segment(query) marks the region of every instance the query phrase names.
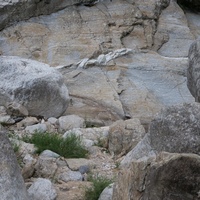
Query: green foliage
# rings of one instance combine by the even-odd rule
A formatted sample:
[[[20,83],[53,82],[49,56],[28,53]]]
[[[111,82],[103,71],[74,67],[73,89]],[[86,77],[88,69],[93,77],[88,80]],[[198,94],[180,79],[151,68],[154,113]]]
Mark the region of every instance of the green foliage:
[[[100,195],[104,189],[108,186],[113,182],[112,180],[102,176],[98,176],[94,177],[91,176],[88,180],[92,182],[92,187],[87,188],[85,192],[85,200],[98,200]]]
[[[12,146],[15,153],[18,153],[19,151],[19,145],[15,144],[17,143],[12,143]]]
[[[74,134],[73,133],[66,138],[62,138],[59,134],[55,133],[50,133],[46,132],[44,133],[36,132],[30,138],[26,137],[22,140],[31,143],[33,143],[37,148],[37,152],[35,153],[40,153],[45,150],[47,150],[47,149],[57,153],[61,156],[65,157],[66,158],[83,158],[87,157],[87,155],[88,151],[81,145],[81,141],[80,137],[79,137]]]

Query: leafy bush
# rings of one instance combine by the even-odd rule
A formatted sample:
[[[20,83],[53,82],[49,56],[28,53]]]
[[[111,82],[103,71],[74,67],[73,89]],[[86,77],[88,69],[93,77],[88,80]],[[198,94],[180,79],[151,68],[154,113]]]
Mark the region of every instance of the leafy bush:
[[[37,153],[40,153],[45,150],[50,150],[66,158],[83,158],[87,157],[87,155],[88,151],[81,145],[81,141],[80,137],[79,137],[74,134],[73,133],[66,138],[62,138],[59,134],[55,133],[50,133],[46,132],[44,133],[36,132],[29,138],[23,138],[23,140],[27,142],[32,143],[37,147]]]
[[[102,176],[97,176],[95,177],[90,177],[89,180],[90,181],[92,182],[92,187],[87,188],[85,192],[85,200],[98,200],[99,197],[103,190],[113,182],[112,180]]]

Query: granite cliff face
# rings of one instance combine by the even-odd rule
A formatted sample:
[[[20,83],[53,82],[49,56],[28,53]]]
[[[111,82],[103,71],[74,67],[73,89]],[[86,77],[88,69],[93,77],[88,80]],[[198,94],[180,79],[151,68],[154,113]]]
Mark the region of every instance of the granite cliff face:
[[[134,0],[123,1],[119,0],[112,1],[106,0],[102,0],[98,2],[90,1],[18,1],[9,2],[1,1],[1,9],[0,26],[2,31],[0,33],[0,54],[6,56],[18,56],[44,62],[52,66],[63,66],[58,69],[64,75],[65,81],[72,99],[72,103],[67,110],[67,114],[72,114],[77,113],[88,120],[92,120],[96,123],[104,124],[119,119],[138,117],[144,121],[144,123],[148,123],[157,112],[164,106],[193,101],[193,97],[190,94],[186,86],[186,80],[187,56],[189,47],[193,40],[199,36],[198,25],[199,27],[198,15],[183,11],[179,6],[175,0],[144,1]],[[108,53],[120,48],[128,48],[132,49],[133,53],[112,60],[103,67],[93,63],[89,68],[83,69],[76,67],[69,67],[85,58],[93,59],[98,57],[99,55]],[[19,15],[22,7],[28,8]]]
[[[63,106],[58,114],[52,113],[52,116],[67,115],[78,115],[93,126],[111,125],[115,121],[135,118],[141,122],[147,132],[151,120],[155,118],[156,114],[166,107],[184,103],[191,103],[199,100],[198,73],[198,55],[199,42],[193,43],[200,35],[200,27],[199,0],[193,0],[101,0],[72,0],[68,1],[58,0],[0,0],[0,61],[14,55],[21,64],[24,59],[29,59],[47,64],[62,74],[59,84],[63,85],[63,79],[68,91],[70,100],[67,96],[67,106]],[[165,166],[175,165],[183,157],[186,161],[195,160],[194,165],[199,167],[199,159],[191,155],[170,154],[159,157],[153,156],[147,159],[137,160],[141,153],[148,152],[151,147],[147,136],[140,143],[133,152],[133,156],[127,157],[123,166],[130,162],[129,171],[132,176],[138,178],[136,174],[132,174],[133,169],[138,169],[140,165],[151,171],[141,172],[139,179],[143,180],[147,176],[149,180]],[[122,143],[115,144],[115,134],[108,143],[115,147],[120,146],[119,150],[114,149],[112,153],[121,156],[127,153],[134,145],[126,146],[128,140],[135,140],[129,132],[125,139],[116,125],[118,138],[122,138]],[[137,193],[138,189],[144,186],[139,183],[132,188],[136,196],[153,199],[158,198],[163,199],[162,194],[158,193],[159,187],[156,182],[155,195],[148,196],[152,186],[146,190],[141,189],[140,194]],[[116,192],[118,188],[125,192],[124,186],[128,189],[132,183],[126,175],[119,177],[122,181],[114,186],[114,199],[121,199],[120,194]],[[46,110],[54,112],[59,100],[56,100]],[[198,188],[195,184],[194,188],[195,194],[189,192],[189,199],[197,196]],[[49,116],[37,111],[33,115],[48,118]],[[173,172],[169,177],[163,173],[163,180],[173,177]],[[127,199],[134,199],[133,194],[127,193]],[[21,105],[22,99],[13,99],[16,103]],[[180,184],[181,191],[190,186]],[[6,94],[4,86],[0,86],[0,91]],[[23,90],[26,91],[26,84],[22,81]],[[156,124],[154,133],[159,132]],[[0,63],[0,72],[4,66]],[[196,173],[188,175],[194,178]],[[44,103],[48,105],[48,97]],[[0,101],[0,106],[6,103]],[[167,191],[172,191],[167,185]],[[34,95],[29,97],[34,100]],[[153,168],[154,163],[158,168]],[[123,185],[124,180],[128,185]],[[22,103],[26,111],[26,105]],[[189,60],[189,71],[187,71]],[[15,97],[11,94],[11,99]],[[176,127],[178,133],[180,129]],[[182,153],[192,153],[187,151]],[[44,106],[40,104],[39,108]]]
[[[38,60],[54,66],[72,63],[86,57],[94,57],[102,53],[106,53],[118,48],[127,47],[143,49],[151,49],[154,44],[154,35],[156,31],[157,21],[161,12],[170,2],[165,0],[155,1],[153,0],[147,3],[139,1],[119,1],[111,2],[107,0],[92,5],[92,1],[22,1],[6,5],[0,9],[5,10],[6,14],[2,14],[0,22],[2,29],[9,24],[15,24],[20,21],[17,25],[10,26],[2,31],[0,36],[2,46],[1,51],[3,55],[16,55]],[[25,7],[25,12],[16,13],[20,10]],[[8,13],[10,9],[12,14]]]

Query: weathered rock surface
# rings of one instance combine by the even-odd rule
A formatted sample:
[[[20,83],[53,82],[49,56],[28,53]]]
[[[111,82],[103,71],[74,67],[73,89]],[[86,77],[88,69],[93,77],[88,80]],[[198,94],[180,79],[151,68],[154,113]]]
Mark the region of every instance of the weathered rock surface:
[[[31,186],[28,190],[28,193],[31,199],[34,200],[56,200],[57,194],[55,189],[53,185],[50,180],[41,178],[38,178]]]
[[[155,118],[150,124],[149,132],[145,136],[123,159],[121,162],[121,167],[128,166],[132,161],[136,161],[143,157],[150,157],[154,156],[158,153],[164,151],[174,153],[191,153],[200,154],[199,143],[200,143],[199,124],[200,117],[199,113],[200,109],[200,105],[197,103],[193,103],[191,104],[184,104],[173,106],[168,107],[162,110]]]
[[[17,127],[20,128],[29,126],[39,123],[38,119],[35,117],[26,117],[26,118],[17,123]]]
[[[84,69],[77,69],[63,68],[59,70],[64,76],[65,82],[68,87],[70,96],[73,98],[65,114],[76,114],[95,124],[105,125],[109,125],[115,120],[133,117],[141,119],[142,123],[149,123],[156,113],[164,106],[194,101],[186,85],[186,80],[187,58],[169,58],[163,57],[154,52],[143,53],[138,52],[129,55],[125,57],[121,57],[114,60],[117,66],[111,66],[99,68],[95,67]]]
[[[126,167],[130,165],[133,161],[136,161],[141,158],[146,157],[152,157],[156,155],[156,153],[152,148],[150,142],[150,137],[148,132],[144,137],[132,150],[128,152],[122,160],[120,164],[120,168],[125,166]]]
[[[25,186],[20,170],[16,157],[13,150],[6,133],[4,132],[0,132],[0,168],[1,172],[0,181],[0,192],[1,200],[17,200],[15,199],[24,200],[28,200],[28,198]]]
[[[6,24],[9,20],[11,22],[16,19],[19,21],[33,17],[26,21],[20,22],[3,30],[0,34],[0,50],[3,55],[21,55],[22,57],[35,59],[49,64],[55,66],[60,65],[64,65],[77,62],[81,59],[86,58],[90,58],[101,53],[107,53],[113,50],[125,47],[133,49],[138,48],[152,48],[154,41],[153,35],[156,30],[156,21],[164,8],[169,4],[169,0],[152,0],[148,2],[141,2],[140,0],[130,1],[116,0],[114,3],[107,0],[98,2],[95,6],[88,7],[84,6],[84,2],[94,2],[91,0],[86,1],[76,0],[64,2],[59,0],[58,2],[52,1],[41,1],[36,3],[32,0],[31,1],[18,3],[9,6],[5,6],[5,10],[2,15],[6,12],[6,7],[10,8],[12,15],[9,15],[9,9],[3,17],[2,24]],[[28,11],[19,13],[20,9]],[[4,27],[6,25],[1,25],[0,27]],[[19,17],[15,18],[18,13]],[[52,14],[49,13],[59,11]],[[41,16],[37,15],[44,14]],[[25,9],[27,7],[30,9]]]
[[[36,132],[39,132],[44,133],[47,129],[47,128],[46,124],[35,124],[33,125],[27,126],[25,129],[26,132],[33,134]]]
[[[103,190],[98,200],[112,200],[113,190],[113,184],[111,184]]]
[[[71,1],[66,7],[66,3],[57,2],[60,7],[60,11],[47,15],[31,18],[31,19],[6,28],[0,32],[0,50],[2,55],[17,55],[34,59],[45,62],[53,66],[59,65],[67,67],[58,69],[64,75],[65,83],[69,89],[69,93],[72,98],[71,103],[66,113],[67,115],[74,114],[81,116],[96,125],[109,125],[114,121],[133,117],[137,117],[141,119],[143,124],[148,124],[155,115],[162,107],[179,103],[194,101],[189,93],[185,83],[186,79],[187,58],[185,58],[190,44],[199,34],[197,30],[192,29],[187,23],[186,17],[175,1],[164,0],[143,2],[139,1],[128,1],[116,0],[112,2],[107,0],[103,0],[90,7],[84,5],[79,2]],[[105,67],[101,67],[107,57],[104,55],[113,55],[116,49],[131,48],[134,53],[129,55],[115,59]],[[87,69],[75,68],[73,64],[78,62],[82,67],[87,63]],[[190,21],[200,21],[198,15],[190,17]],[[54,4],[51,0],[46,8],[47,9]],[[157,50],[159,54],[153,52]]]
[[[34,61],[26,59],[22,59],[17,57],[10,57],[0,56],[0,80],[1,78],[0,87],[0,104],[7,107],[14,102],[16,102],[20,104],[28,110],[29,115],[36,116],[43,116],[47,118],[53,116],[57,117],[61,115],[66,109],[68,105],[69,101],[68,91],[66,86],[64,85],[62,75],[54,69],[50,68],[48,65]]]
[[[108,77],[107,72],[97,67],[94,67],[86,69],[77,69],[72,71],[71,69],[62,69],[62,74],[63,72],[66,85],[68,85],[69,93],[70,97],[72,97],[72,100],[65,114],[76,114],[82,117],[86,120],[94,122],[94,124],[101,125],[105,123],[106,125],[117,119],[123,118],[124,114],[123,108],[121,103],[115,86],[116,84],[116,78],[118,78],[120,71],[114,71],[113,77],[113,81]]]
[[[58,176],[58,179],[65,182],[74,181],[82,181],[83,178],[81,173],[78,171],[72,171],[68,169],[68,170],[64,168],[63,172],[60,172]]]
[[[149,129],[150,135],[150,139],[152,148],[158,152],[163,151],[175,153],[191,153],[200,154],[200,129],[199,125],[200,115],[200,106],[197,102],[192,104],[185,104],[176,106],[172,106],[163,110],[152,122]]]
[[[44,156],[39,156],[39,157],[36,164],[35,165],[35,175],[38,177],[48,178],[50,179],[54,178],[56,172],[58,168],[56,161],[57,159],[52,157]]]
[[[117,121],[111,125],[109,129],[108,140],[109,141],[108,146],[109,151],[112,155],[117,157],[121,157],[127,153],[133,148],[141,141],[145,134],[145,130],[138,119],[130,119],[125,121],[121,120]]]
[[[84,119],[76,115],[69,115],[67,116],[63,116],[59,117],[58,121],[59,129],[61,132],[64,131],[70,130],[74,128],[83,128],[85,125]]]
[[[43,1],[37,0],[28,0],[30,1],[22,0],[1,0],[0,3],[0,30],[1,30],[7,26],[8,26],[22,20],[26,20],[32,17],[42,15],[47,15],[60,10],[66,7],[71,6],[78,4],[85,3],[91,3],[95,1],[93,0],[79,0],[65,1],[59,0],[55,1],[51,0],[41,0]],[[22,10],[26,12],[21,12]]]
[[[200,102],[200,84],[199,80],[200,76],[199,69],[200,71],[200,40],[197,40],[191,45],[188,56],[189,58],[189,66],[187,72],[187,85],[191,93],[194,97],[196,101],[196,102]]]
[[[178,154],[162,153],[155,157],[151,157],[147,159],[141,159],[136,162],[133,161],[129,167],[130,168],[123,168],[119,174],[117,183],[114,187],[113,196],[112,200],[127,200],[131,199],[138,200],[147,200],[145,199],[154,200],[162,200],[164,199],[169,200],[173,200],[177,199],[186,200],[199,199],[199,191],[200,189],[199,184],[200,176],[199,178],[200,157],[194,154]]]
[[[195,37],[191,32],[189,27],[188,26],[187,18],[181,8],[177,5],[176,0],[171,0],[169,5],[161,14],[159,18],[157,29],[155,36],[155,42],[154,47],[158,52],[161,55],[168,57],[187,57],[188,53],[188,50]]]
[[[64,82],[68,87],[71,100],[66,112],[58,115],[49,114],[46,118],[64,115],[77,115],[85,119],[87,127],[111,125],[115,120],[138,118],[148,131],[148,124],[162,108],[186,102],[190,103],[194,101],[186,85],[187,53],[190,45],[194,39],[200,36],[200,15],[184,8],[188,0],[152,0],[148,1],[134,0],[101,0],[97,2],[90,0],[76,0],[66,1],[42,0],[16,1],[0,0],[0,55],[9,56],[13,55],[45,62],[52,66],[60,66],[56,68],[64,75]],[[190,152],[199,153],[198,142],[198,110],[195,106],[187,104],[185,112],[180,106],[174,108],[178,113],[168,112],[172,107],[165,110],[154,120],[147,135],[127,154],[121,163],[122,172],[114,192],[118,199],[166,199],[198,199],[199,189],[198,177],[195,173],[199,167],[199,163],[194,155],[166,154],[155,155],[164,150],[174,152]],[[30,178],[33,174],[38,177],[46,177],[59,182],[56,186],[58,193],[58,200],[72,200],[83,199],[82,186],[87,184],[83,179],[82,169],[90,169],[94,172],[113,177],[113,172],[119,170],[119,163],[115,163],[107,152],[108,144],[108,126],[94,129],[72,129],[75,133],[83,138],[83,142],[90,152],[90,159],[95,163],[95,167],[91,169],[89,160],[69,160],[47,154],[39,155],[36,166],[31,154],[33,149],[23,144],[23,162],[23,174],[25,178]],[[32,115],[25,105],[20,102],[10,102],[6,105],[8,117],[13,120],[12,115],[23,116]],[[54,118],[48,121],[40,120],[36,123],[45,124],[48,131],[58,131],[58,119]],[[119,155],[122,148],[122,154],[128,153],[131,144],[121,147],[113,141],[114,153]],[[11,129],[23,136],[25,127],[30,123],[19,122],[17,129],[14,124]],[[117,54],[131,48],[132,53],[117,58]],[[191,0],[191,5],[198,7],[198,1]],[[123,140],[122,134],[118,133],[119,138]],[[45,106],[49,104],[49,97],[47,100]],[[173,136],[167,134],[168,129]],[[103,147],[92,146],[96,144]],[[52,110],[52,104],[48,111]],[[103,199],[112,197],[109,195]],[[129,141],[132,136],[128,135]],[[7,102],[7,97],[3,99]],[[181,143],[177,142],[181,138]],[[166,115],[170,116],[169,120]]]

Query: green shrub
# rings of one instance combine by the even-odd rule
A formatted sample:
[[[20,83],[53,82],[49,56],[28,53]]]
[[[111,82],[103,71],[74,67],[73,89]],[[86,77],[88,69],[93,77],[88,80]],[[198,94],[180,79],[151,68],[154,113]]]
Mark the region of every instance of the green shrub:
[[[103,190],[113,182],[112,180],[102,176],[97,176],[95,177],[90,177],[89,180],[90,181],[92,182],[92,187],[87,188],[85,192],[85,200],[98,200],[99,197]]]
[[[36,132],[29,139],[28,137],[24,138],[23,137],[23,141],[30,142],[28,143],[33,143],[37,148],[37,152],[35,153],[40,153],[45,150],[47,150],[47,149],[59,154],[59,155],[64,157],[67,158],[83,158],[87,157],[87,155],[88,151],[81,145],[81,141],[80,137],[79,137],[74,134],[73,133],[66,138],[62,138],[59,134],[55,133],[50,133],[46,132],[44,133]]]
[[[15,153],[18,153],[19,151],[19,145],[15,144],[13,144],[13,149]]]

